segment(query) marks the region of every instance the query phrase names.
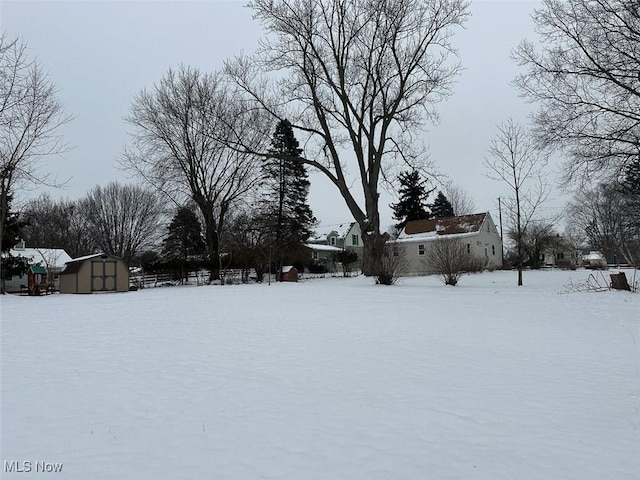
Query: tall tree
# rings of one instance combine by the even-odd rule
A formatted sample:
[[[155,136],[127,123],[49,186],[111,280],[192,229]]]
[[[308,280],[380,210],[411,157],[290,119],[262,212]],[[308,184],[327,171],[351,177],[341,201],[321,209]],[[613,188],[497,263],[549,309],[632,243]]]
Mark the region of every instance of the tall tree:
[[[398,191],[399,195],[399,199],[398,203],[390,205],[393,212],[393,218],[400,221],[395,227],[399,230],[403,229],[407,222],[414,220],[430,219],[430,213],[426,201],[428,197],[434,190],[426,190],[426,184],[427,180],[420,179],[420,173],[416,170],[412,170],[399,173],[398,179],[400,186]]]
[[[620,172],[639,155],[640,143],[640,13],[637,2],[626,0],[543,0],[542,5],[532,16],[539,37],[537,42],[523,41],[515,52],[515,59],[525,70],[516,78],[516,84],[528,99],[538,103],[540,107],[535,117],[536,134],[544,144],[563,149],[568,157],[568,178],[590,179],[597,172]]]
[[[261,217],[263,225],[272,241],[274,257],[281,268],[283,262],[291,263],[307,240],[316,221],[307,200],[310,185],[305,165],[299,161],[302,153],[289,121],[283,120],[277,124],[269,151],[270,157],[264,158],[263,169],[265,180],[263,185],[264,191],[262,213]]]
[[[219,260],[219,239],[230,211],[257,183],[260,177],[260,168],[254,155],[229,148],[226,144],[230,142],[241,142],[254,151],[261,151],[269,138],[264,136],[263,116],[246,108],[245,103],[224,80],[220,74],[201,73],[198,69],[182,66],[178,71],[170,70],[151,91],[143,90],[136,96],[126,119],[135,129],[130,147],[126,149],[121,160],[122,165],[168,196],[178,205],[193,201],[202,214],[212,279],[218,278]]]
[[[206,253],[206,244],[202,235],[202,230],[200,222],[192,208],[186,207],[179,207],[167,228],[167,234],[163,241],[163,253],[166,259],[177,261],[180,267],[181,275],[181,279],[188,279],[188,271],[189,257],[195,255],[199,256]]]
[[[65,151],[59,132],[60,127],[71,119],[64,114],[62,105],[57,98],[54,84],[38,64],[27,57],[27,46],[18,38],[12,40],[2,33],[0,37],[0,243],[4,237],[5,220],[8,216],[9,208],[9,196],[20,186],[26,183],[47,184],[54,184],[50,177],[40,171],[42,158],[59,154]]]
[[[116,182],[111,182],[104,187],[98,186],[89,191],[81,206],[86,219],[88,228],[98,247],[105,253],[119,256],[129,263],[133,261],[134,257],[150,247],[158,240],[158,229],[163,219],[164,206],[159,196],[154,192],[137,185],[122,185]]]
[[[450,217],[454,216],[454,211],[453,207],[451,203],[447,198],[440,190],[434,201],[431,206],[431,213],[434,218],[443,218]]]
[[[460,70],[460,65],[451,58],[457,53],[449,42],[454,30],[466,21],[468,4],[467,0],[309,0],[254,0],[249,4],[268,33],[262,47],[255,57],[243,57],[227,64],[227,71],[258,105],[277,119],[289,118],[297,132],[306,133],[304,162],[322,172],[337,188],[362,232],[364,249],[363,272],[375,275],[381,266],[387,235],[380,232],[379,189],[384,178],[391,178],[395,169],[403,162],[415,168],[420,158],[413,148],[415,142],[412,137],[426,121],[435,117],[435,104],[449,94],[453,80]],[[265,78],[265,73],[276,72],[275,78]],[[359,185],[359,193],[352,187]]]
[[[516,248],[517,252],[518,286],[523,284],[522,275],[524,255],[523,241],[528,225],[535,217],[541,204],[548,198],[549,190],[545,171],[548,161],[547,157],[537,148],[528,131],[511,118],[498,126],[496,137],[492,140],[489,150],[489,155],[484,162],[484,166],[489,170],[488,177],[504,183],[509,187],[511,194],[504,203],[507,216],[515,233]]]

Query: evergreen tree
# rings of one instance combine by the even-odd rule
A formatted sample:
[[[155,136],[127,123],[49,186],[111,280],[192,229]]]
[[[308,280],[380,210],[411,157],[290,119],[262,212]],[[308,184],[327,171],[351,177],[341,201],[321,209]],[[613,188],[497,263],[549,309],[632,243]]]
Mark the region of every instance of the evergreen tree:
[[[14,256],[9,253],[12,248],[20,241],[22,235],[21,233],[25,224],[16,213],[11,213],[11,208],[12,196],[10,193],[7,197],[7,207],[4,222],[4,232],[1,244],[1,250],[2,254],[0,260],[2,264],[2,277],[0,280],[0,293],[4,293],[4,281],[15,276],[20,276],[26,273],[30,265],[27,258],[20,256]]]
[[[188,278],[189,257],[195,255],[204,255],[206,252],[206,244],[202,235],[202,230],[200,222],[193,210],[187,207],[180,207],[175,214],[168,227],[168,232],[163,242],[163,253],[169,262],[180,265],[181,279]]]
[[[311,229],[316,221],[307,202],[307,198],[310,184],[305,166],[299,159],[302,153],[289,120],[282,120],[277,125],[269,151],[270,156],[265,159],[263,166],[265,192],[261,212],[261,227],[267,232],[271,249],[271,260],[280,264],[294,260],[311,233]]]
[[[430,215],[426,201],[428,195],[434,191],[432,190],[427,191],[425,187],[426,180],[421,180],[419,172],[416,170],[399,173],[398,179],[400,183],[399,194],[399,202],[395,204],[390,205],[394,213],[393,218],[401,222],[396,224],[396,228],[403,229],[407,222],[414,220],[430,219]]]
[[[452,205],[445,195],[440,191],[439,191],[431,207],[432,216],[435,218],[444,218],[456,216],[455,215]]]

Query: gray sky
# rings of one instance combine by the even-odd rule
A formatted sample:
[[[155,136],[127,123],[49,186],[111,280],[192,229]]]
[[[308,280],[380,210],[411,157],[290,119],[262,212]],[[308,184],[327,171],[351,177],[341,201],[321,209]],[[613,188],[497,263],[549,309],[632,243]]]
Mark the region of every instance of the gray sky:
[[[128,182],[126,174],[117,168],[117,158],[128,139],[129,126],[123,121],[134,95],[142,89],[152,87],[168,69],[183,63],[208,71],[221,69],[223,60],[238,52],[253,52],[262,33],[243,1],[55,1],[3,0],[0,4],[0,26],[11,36],[19,35],[29,44],[30,52],[50,75],[68,112],[77,116],[64,130],[65,140],[73,149],[62,157],[49,159],[47,169],[62,179],[71,178],[67,189],[50,191],[54,197],[79,198],[94,186],[113,180]],[[439,105],[440,121],[438,125],[425,125],[424,140],[437,167],[473,197],[478,212],[490,211],[497,223],[497,197],[508,195],[507,187],[485,177],[486,171],[482,164],[497,124],[510,116],[525,122],[532,107],[520,99],[510,83],[518,71],[510,56],[512,49],[525,37],[534,39],[533,25],[529,15],[539,2],[523,1],[472,1],[470,18],[464,30],[459,30],[453,39],[465,69],[454,88],[453,96]],[[312,173],[309,201],[316,217],[324,224],[334,224],[352,220],[338,192],[320,173]],[[388,205],[397,199],[383,193],[381,204],[383,228],[393,223]],[[565,200],[556,195],[542,212],[546,217],[558,214]],[[40,188],[21,196],[36,196],[46,189]]]

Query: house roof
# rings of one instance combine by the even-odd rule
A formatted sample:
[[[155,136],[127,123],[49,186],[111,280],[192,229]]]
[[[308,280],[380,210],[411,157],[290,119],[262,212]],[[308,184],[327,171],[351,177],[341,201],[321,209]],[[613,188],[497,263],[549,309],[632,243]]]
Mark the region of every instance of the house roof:
[[[304,245],[312,250],[319,251],[342,251],[342,248],[337,247],[323,244],[306,244]]]
[[[345,238],[356,222],[346,222],[346,223],[330,225],[322,225],[318,227],[309,240],[311,242],[326,241],[327,237],[334,233],[339,238]]]
[[[440,238],[444,236],[466,236],[473,235],[480,232],[488,213],[476,214],[425,220],[417,220],[408,222],[403,230],[398,237],[398,241],[419,239],[426,240]]]
[[[72,260],[71,258],[64,249],[48,248],[15,248],[10,250],[10,254],[13,256],[20,256],[29,259],[30,263],[47,265],[53,268],[62,268],[68,261]]]

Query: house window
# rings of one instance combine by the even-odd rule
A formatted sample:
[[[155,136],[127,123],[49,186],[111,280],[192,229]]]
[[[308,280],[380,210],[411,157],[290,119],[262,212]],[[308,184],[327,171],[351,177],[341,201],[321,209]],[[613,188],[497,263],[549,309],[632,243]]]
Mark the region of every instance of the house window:
[[[467,249],[467,253],[470,254],[471,252],[471,244],[469,243],[466,244]]]
[[[398,257],[399,255],[399,251],[397,246],[393,246],[392,251],[392,253],[394,257]]]
[[[318,260],[318,252],[314,250],[313,252],[312,250],[312,259],[316,261]]]
[[[336,244],[336,237],[332,237],[334,236],[330,237],[330,245],[335,246]]]
[[[563,260],[564,258],[564,253],[562,252],[558,252],[556,256],[557,260]]]
[[[354,246],[358,246],[359,244],[359,240],[358,235],[354,234],[352,234],[352,245]]]
[[[488,257],[488,250],[485,246],[484,253],[485,251],[485,257]]]
[[[494,257],[496,253],[495,252],[495,245],[492,245],[492,254]]]
[[[419,246],[418,244],[418,255],[420,256],[424,256],[425,254],[425,246],[424,244],[420,244]]]

